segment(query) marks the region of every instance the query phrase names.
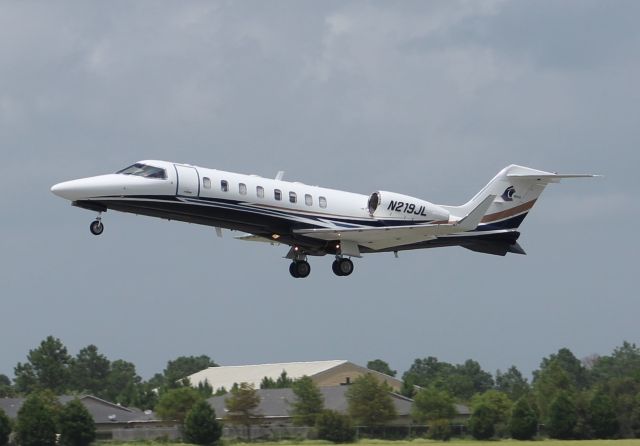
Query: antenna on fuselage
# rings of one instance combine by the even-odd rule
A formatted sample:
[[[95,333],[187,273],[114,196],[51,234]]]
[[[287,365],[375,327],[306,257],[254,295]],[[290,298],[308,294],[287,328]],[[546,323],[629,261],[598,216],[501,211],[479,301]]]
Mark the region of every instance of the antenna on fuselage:
[[[278,171],[276,176],[275,179],[276,180],[282,180],[284,176],[285,171]]]

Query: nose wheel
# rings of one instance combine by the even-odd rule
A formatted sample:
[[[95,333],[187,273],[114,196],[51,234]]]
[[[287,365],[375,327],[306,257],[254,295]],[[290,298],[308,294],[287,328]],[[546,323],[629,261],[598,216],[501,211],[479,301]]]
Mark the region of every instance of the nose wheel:
[[[338,276],[348,276],[353,272],[354,268],[353,262],[347,258],[337,258],[332,264],[332,269],[334,273]]]
[[[311,270],[310,265],[307,261],[303,260],[297,260],[290,263],[289,271],[292,277],[297,278],[305,278],[309,275]]]
[[[90,231],[93,235],[100,235],[102,234],[104,230],[104,226],[101,221],[101,216],[99,215],[90,225],[89,227]]]

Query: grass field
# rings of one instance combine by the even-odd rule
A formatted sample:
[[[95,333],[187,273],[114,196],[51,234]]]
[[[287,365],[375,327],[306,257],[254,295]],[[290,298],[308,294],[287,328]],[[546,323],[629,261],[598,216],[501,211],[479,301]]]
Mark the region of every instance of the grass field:
[[[443,446],[640,446],[640,439],[564,441],[555,440],[525,441],[506,440],[494,441],[454,440],[447,442],[442,442],[431,440],[418,439],[410,441],[393,441],[371,440],[363,440],[354,444],[358,446],[434,446],[438,445]],[[225,443],[222,445],[245,446],[308,446],[331,445],[332,443],[321,441],[306,441],[302,442],[286,441],[276,442],[236,443]],[[106,445],[129,446],[186,446],[186,443],[152,442],[131,442],[127,443],[113,442],[100,443]]]

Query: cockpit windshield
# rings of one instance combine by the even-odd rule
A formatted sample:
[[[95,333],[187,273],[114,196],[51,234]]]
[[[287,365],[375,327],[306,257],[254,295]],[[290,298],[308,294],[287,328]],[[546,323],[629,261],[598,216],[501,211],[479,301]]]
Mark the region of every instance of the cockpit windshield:
[[[136,163],[128,167],[117,172],[117,174],[132,175],[139,176],[147,178],[166,179],[166,173],[165,169],[144,164],[140,163]]]

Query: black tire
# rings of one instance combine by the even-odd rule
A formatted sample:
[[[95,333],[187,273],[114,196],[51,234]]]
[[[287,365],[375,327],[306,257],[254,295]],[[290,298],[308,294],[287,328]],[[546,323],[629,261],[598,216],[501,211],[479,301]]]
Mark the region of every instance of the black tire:
[[[342,273],[340,272],[339,265],[339,260],[334,260],[332,264],[332,270],[334,274],[338,276],[342,276]]]
[[[353,271],[354,267],[353,262],[349,259],[341,259],[339,262],[338,266],[338,270],[339,270],[342,276],[346,276],[350,275]]]
[[[298,279],[299,278],[306,278],[310,273],[311,269],[310,264],[306,261],[297,261],[299,262],[295,262],[295,266]]]
[[[90,224],[90,231],[92,234],[97,236],[102,234],[104,230],[104,226],[100,221],[96,220]]]
[[[297,271],[297,269],[296,262],[292,262],[289,267],[289,271],[292,277],[297,278],[299,278]]]

